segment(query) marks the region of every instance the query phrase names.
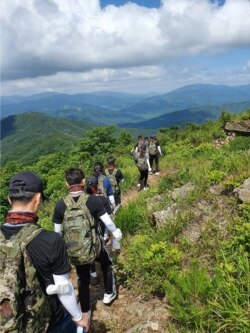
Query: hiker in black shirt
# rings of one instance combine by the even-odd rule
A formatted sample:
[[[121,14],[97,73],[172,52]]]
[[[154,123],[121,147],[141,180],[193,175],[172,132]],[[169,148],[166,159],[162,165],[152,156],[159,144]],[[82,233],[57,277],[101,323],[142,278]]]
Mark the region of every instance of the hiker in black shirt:
[[[115,225],[108,214],[100,198],[95,196],[90,195],[86,201],[86,205],[90,213],[95,220],[100,219],[112,233],[114,237],[120,240],[122,237],[121,231]],[[78,286],[79,296],[82,312],[91,315],[90,306],[90,292],[89,288],[90,280],[90,264],[86,264],[84,265],[76,266],[76,270],[78,277]],[[84,172],[78,168],[70,168],[64,172],[69,192],[69,193],[76,202],[81,195],[84,194]],[[114,279],[107,278],[109,275],[113,276],[112,261],[106,255],[103,260],[103,250],[100,255],[102,258],[96,258],[100,259],[103,271],[105,272],[104,277],[105,292],[103,300],[104,304],[110,304],[116,297],[116,289]],[[53,219],[55,231],[61,233],[61,225],[63,221],[66,208],[65,201],[62,199],[57,202],[54,212]]]
[[[23,230],[34,229],[39,229],[39,233],[31,240],[27,246],[27,251],[32,263],[36,270],[41,288],[47,298],[50,308],[49,327],[44,331],[52,333],[57,332],[67,333],[69,332],[76,333],[77,325],[88,328],[87,321],[77,304],[73,287],[68,275],[71,269],[68,258],[64,242],[59,235],[54,232],[43,230],[36,224],[38,218],[36,214],[43,196],[43,185],[41,179],[35,174],[29,171],[25,171],[16,175],[10,180],[8,197],[12,207],[5,219],[5,223],[1,227],[1,231],[6,240],[15,239]],[[43,323],[39,322],[40,328],[33,328],[35,333],[43,329]],[[25,316],[29,311],[29,307],[23,315],[25,319]],[[73,317],[74,321],[70,318]]]

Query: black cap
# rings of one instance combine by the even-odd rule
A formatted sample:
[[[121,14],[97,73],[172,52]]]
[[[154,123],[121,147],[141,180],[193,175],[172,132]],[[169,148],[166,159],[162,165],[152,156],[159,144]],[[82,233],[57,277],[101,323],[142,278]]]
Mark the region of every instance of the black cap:
[[[34,173],[30,171],[25,171],[20,173],[19,173],[12,177],[9,183],[9,192],[20,191],[20,190],[30,192],[37,193],[41,193],[43,198],[44,198],[43,189],[43,183],[40,177]]]
[[[96,185],[98,184],[98,177],[93,176],[89,176],[88,178],[87,176],[86,182],[87,186]]]

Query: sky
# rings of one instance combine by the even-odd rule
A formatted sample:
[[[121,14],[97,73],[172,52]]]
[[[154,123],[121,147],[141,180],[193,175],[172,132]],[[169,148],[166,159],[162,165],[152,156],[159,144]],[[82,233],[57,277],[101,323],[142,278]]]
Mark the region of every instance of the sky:
[[[241,85],[250,84],[250,0],[86,0],[12,0],[0,2],[1,51],[1,95],[29,95],[42,92],[51,91],[73,94],[86,92],[107,91],[127,92],[136,94],[165,93],[186,85],[199,83],[210,84]]]

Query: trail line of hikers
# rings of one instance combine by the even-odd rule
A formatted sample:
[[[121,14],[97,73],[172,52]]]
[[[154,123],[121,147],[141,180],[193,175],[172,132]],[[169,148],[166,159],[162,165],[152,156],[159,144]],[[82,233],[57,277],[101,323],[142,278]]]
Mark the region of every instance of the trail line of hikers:
[[[107,159],[107,168],[100,162],[94,163],[93,174],[85,178],[84,170],[70,166],[65,172],[65,180],[68,191],[68,195],[57,202],[53,214],[54,232],[44,230],[37,224],[38,218],[37,213],[44,198],[42,181],[40,177],[31,171],[23,171],[13,176],[10,180],[8,190],[8,199],[11,207],[0,229],[0,262],[2,269],[0,275],[0,333],[12,332],[25,333],[63,333],[88,332],[91,323],[90,284],[98,284],[98,277],[95,265],[95,261],[99,262],[102,270],[104,287],[103,303],[110,306],[117,297],[116,285],[111,256],[106,245],[108,241],[114,250],[120,251],[121,246],[122,232],[115,224],[115,215],[122,206],[120,185],[124,180],[122,172],[116,165],[116,159],[111,155]],[[140,135],[137,142],[132,150],[133,157],[139,172],[138,190],[146,190],[149,173],[159,175],[159,158],[162,154],[159,142],[154,134],[149,138],[144,138]],[[77,298],[69,275],[72,266],[75,267],[78,279],[77,283],[78,293]]]

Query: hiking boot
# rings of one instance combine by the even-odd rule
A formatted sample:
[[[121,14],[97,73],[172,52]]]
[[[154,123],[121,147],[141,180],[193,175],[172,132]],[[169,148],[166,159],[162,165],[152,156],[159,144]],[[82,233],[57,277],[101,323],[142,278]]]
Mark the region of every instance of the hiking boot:
[[[90,284],[93,286],[97,285],[98,283],[99,285],[99,280],[98,276],[90,276]]]
[[[104,293],[106,294],[104,294],[103,303],[107,305],[111,303],[116,297],[117,296],[116,291],[115,289],[113,292],[114,293],[108,294]]]

